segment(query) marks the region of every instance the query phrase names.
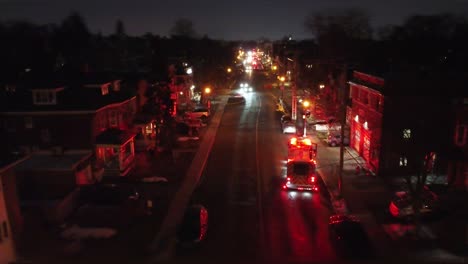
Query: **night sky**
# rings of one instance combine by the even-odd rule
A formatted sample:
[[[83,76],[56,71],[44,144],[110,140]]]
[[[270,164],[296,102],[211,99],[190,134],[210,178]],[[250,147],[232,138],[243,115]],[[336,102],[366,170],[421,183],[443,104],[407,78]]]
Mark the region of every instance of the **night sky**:
[[[26,19],[32,22],[41,23],[59,22],[72,10],[76,10],[82,14],[92,32],[101,31],[104,35],[114,31],[116,20],[120,18],[124,21],[126,30],[129,35],[139,35],[148,32],[166,36],[174,21],[178,18],[187,18],[194,21],[196,31],[200,34],[206,34],[212,38],[233,39],[257,39],[261,37],[277,39],[289,34],[298,39],[307,38],[312,36],[304,30],[303,23],[305,16],[312,11],[351,7],[359,7],[369,12],[374,26],[379,26],[387,24],[400,24],[409,14],[430,14],[447,11],[468,14],[468,0],[341,0],[271,0],[267,1],[245,0],[230,1],[222,0],[84,0],[77,1],[68,0],[0,0],[0,19],[4,20],[15,19]]]

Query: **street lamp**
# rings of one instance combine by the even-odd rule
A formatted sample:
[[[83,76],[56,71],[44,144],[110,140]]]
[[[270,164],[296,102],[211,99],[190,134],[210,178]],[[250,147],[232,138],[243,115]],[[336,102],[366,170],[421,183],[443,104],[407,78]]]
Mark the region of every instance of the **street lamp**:
[[[210,87],[206,87],[204,90],[205,94],[210,94],[211,92],[211,88]]]
[[[273,71],[276,71],[277,70],[277,66],[275,64],[272,68]]]
[[[230,73],[232,72],[232,69],[231,68],[227,68],[227,72]]]
[[[282,76],[279,78],[281,82],[284,82],[285,81],[285,77],[283,76]]]
[[[190,67],[191,68],[187,68],[186,71],[187,74],[192,74],[193,72],[192,68]]]
[[[307,108],[308,107],[310,106],[310,102],[308,101],[304,101],[303,104],[303,106]]]

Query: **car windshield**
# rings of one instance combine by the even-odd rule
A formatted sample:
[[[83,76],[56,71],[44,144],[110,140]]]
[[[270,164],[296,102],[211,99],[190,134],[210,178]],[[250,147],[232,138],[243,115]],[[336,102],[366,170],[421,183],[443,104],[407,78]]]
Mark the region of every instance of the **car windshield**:
[[[293,164],[293,173],[296,175],[308,175],[311,169],[309,164],[307,163],[297,163]]]

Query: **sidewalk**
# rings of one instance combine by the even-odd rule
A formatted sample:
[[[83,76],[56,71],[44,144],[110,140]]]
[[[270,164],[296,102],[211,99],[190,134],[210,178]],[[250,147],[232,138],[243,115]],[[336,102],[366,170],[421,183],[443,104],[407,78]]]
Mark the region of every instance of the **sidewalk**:
[[[338,182],[339,174],[339,148],[329,148],[324,145],[319,143],[318,154],[318,171],[322,178],[330,194],[332,204],[336,214],[346,214],[350,213],[358,217],[363,224],[375,248],[377,254],[381,256],[389,256],[394,253],[392,243],[381,226],[375,219],[374,215],[369,208],[386,208],[389,199],[390,193],[383,185],[380,179],[372,176],[368,176],[361,174],[356,176],[355,168],[360,162],[359,158],[351,151],[345,151],[344,155],[343,178],[342,187],[343,185],[342,197],[339,196]],[[315,142],[322,142],[316,136],[312,136]]]

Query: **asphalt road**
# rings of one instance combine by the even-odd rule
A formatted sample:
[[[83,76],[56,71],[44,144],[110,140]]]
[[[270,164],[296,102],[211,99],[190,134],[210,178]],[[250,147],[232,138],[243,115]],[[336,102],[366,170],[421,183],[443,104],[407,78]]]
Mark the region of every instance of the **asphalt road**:
[[[253,79],[254,92],[245,95],[246,103],[227,105],[202,179],[192,198],[194,202],[204,204],[210,212],[208,238],[196,248],[191,250],[179,250],[171,262],[180,263],[216,262],[221,263],[270,263],[280,261],[286,263],[322,263],[336,260],[335,254],[329,245],[327,223],[331,210],[329,202],[322,193],[313,193],[289,191],[281,191],[280,182],[285,172],[286,144],[288,137],[280,132],[279,114],[275,112],[276,106],[275,98],[263,87],[262,81]]]

